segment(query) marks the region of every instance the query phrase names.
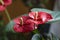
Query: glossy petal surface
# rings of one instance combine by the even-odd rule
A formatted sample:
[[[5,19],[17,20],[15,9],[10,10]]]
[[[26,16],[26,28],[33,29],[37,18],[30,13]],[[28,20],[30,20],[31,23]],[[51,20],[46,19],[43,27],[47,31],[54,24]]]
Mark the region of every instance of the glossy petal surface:
[[[15,24],[13,28],[15,32],[29,32],[34,30],[34,23],[33,23],[29,21],[26,21],[31,18],[28,16],[22,16],[24,24],[23,22],[23,25],[20,25],[20,19],[19,21],[20,18],[19,17],[15,19],[14,20]]]
[[[40,24],[45,23],[49,20],[53,18],[52,17],[51,14],[44,12],[38,12],[37,20],[34,20],[34,18],[35,12],[30,12],[29,15],[33,20],[30,20],[33,22],[37,24]]]

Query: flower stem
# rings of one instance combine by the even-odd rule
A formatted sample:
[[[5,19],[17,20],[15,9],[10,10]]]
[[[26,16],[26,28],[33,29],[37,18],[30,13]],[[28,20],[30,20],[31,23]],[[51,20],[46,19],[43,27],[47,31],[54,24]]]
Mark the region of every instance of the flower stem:
[[[3,6],[4,4],[3,0],[0,0],[0,1],[2,4]]]
[[[6,8],[5,10],[6,16],[7,16],[10,23],[11,20],[10,16],[7,10]]]

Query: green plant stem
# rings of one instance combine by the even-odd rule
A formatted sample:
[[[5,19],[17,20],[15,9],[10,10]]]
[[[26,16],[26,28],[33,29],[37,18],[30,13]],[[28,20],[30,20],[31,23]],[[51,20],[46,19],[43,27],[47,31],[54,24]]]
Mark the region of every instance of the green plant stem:
[[[6,8],[5,11],[7,17],[10,23],[11,19],[10,16]]]

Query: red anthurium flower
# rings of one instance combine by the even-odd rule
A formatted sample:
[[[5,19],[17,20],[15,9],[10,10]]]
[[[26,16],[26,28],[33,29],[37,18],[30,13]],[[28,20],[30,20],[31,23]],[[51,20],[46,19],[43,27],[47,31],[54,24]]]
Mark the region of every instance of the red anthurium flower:
[[[30,21],[35,23],[38,24],[46,23],[48,20],[52,19],[52,18],[51,14],[44,12],[30,12],[29,15],[33,20],[30,20]]]
[[[5,7],[3,1],[0,0],[0,11],[1,11],[5,10],[6,6]]]
[[[34,30],[34,23],[33,23],[29,21],[26,21],[31,18],[28,16],[24,16],[14,19],[14,22],[15,24],[13,28],[15,32],[29,32],[33,30]]]
[[[12,0],[3,0],[4,4],[5,6],[6,4],[6,6],[11,4],[12,2]]]
[[[4,11],[6,7],[1,5],[0,6],[0,11]]]
[[[0,0],[0,11],[4,11],[6,7],[12,3],[12,0]]]

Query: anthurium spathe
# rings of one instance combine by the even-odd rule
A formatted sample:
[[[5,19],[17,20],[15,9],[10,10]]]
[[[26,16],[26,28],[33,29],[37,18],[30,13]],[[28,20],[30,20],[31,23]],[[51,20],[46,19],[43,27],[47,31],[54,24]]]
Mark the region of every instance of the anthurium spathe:
[[[10,5],[12,2],[12,0],[0,0],[0,11],[4,11],[8,5]]]
[[[11,4],[12,2],[12,0],[0,0],[0,3],[3,5],[7,6]]]
[[[44,12],[41,11],[37,12],[30,12],[29,15],[33,20],[30,20],[33,22],[37,24],[40,24],[45,23],[49,20],[53,18],[52,17],[51,14]]]
[[[12,0],[1,0],[5,3],[3,4],[6,5],[6,6],[11,4],[12,2]]]
[[[28,16],[21,16],[23,17],[19,17],[15,19],[14,18],[14,22],[15,24],[13,28],[15,32],[29,32],[34,30],[34,23],[33,23],[29,21],[27,23],[28,18],[29,19],[31,18]]]
[[[0,11],[4,11],[6,7],[1,5],[0,3]]]
[[[2,0],[0,0],[0,11],[1,11],[5,10],[6,6],[4,4]]]

